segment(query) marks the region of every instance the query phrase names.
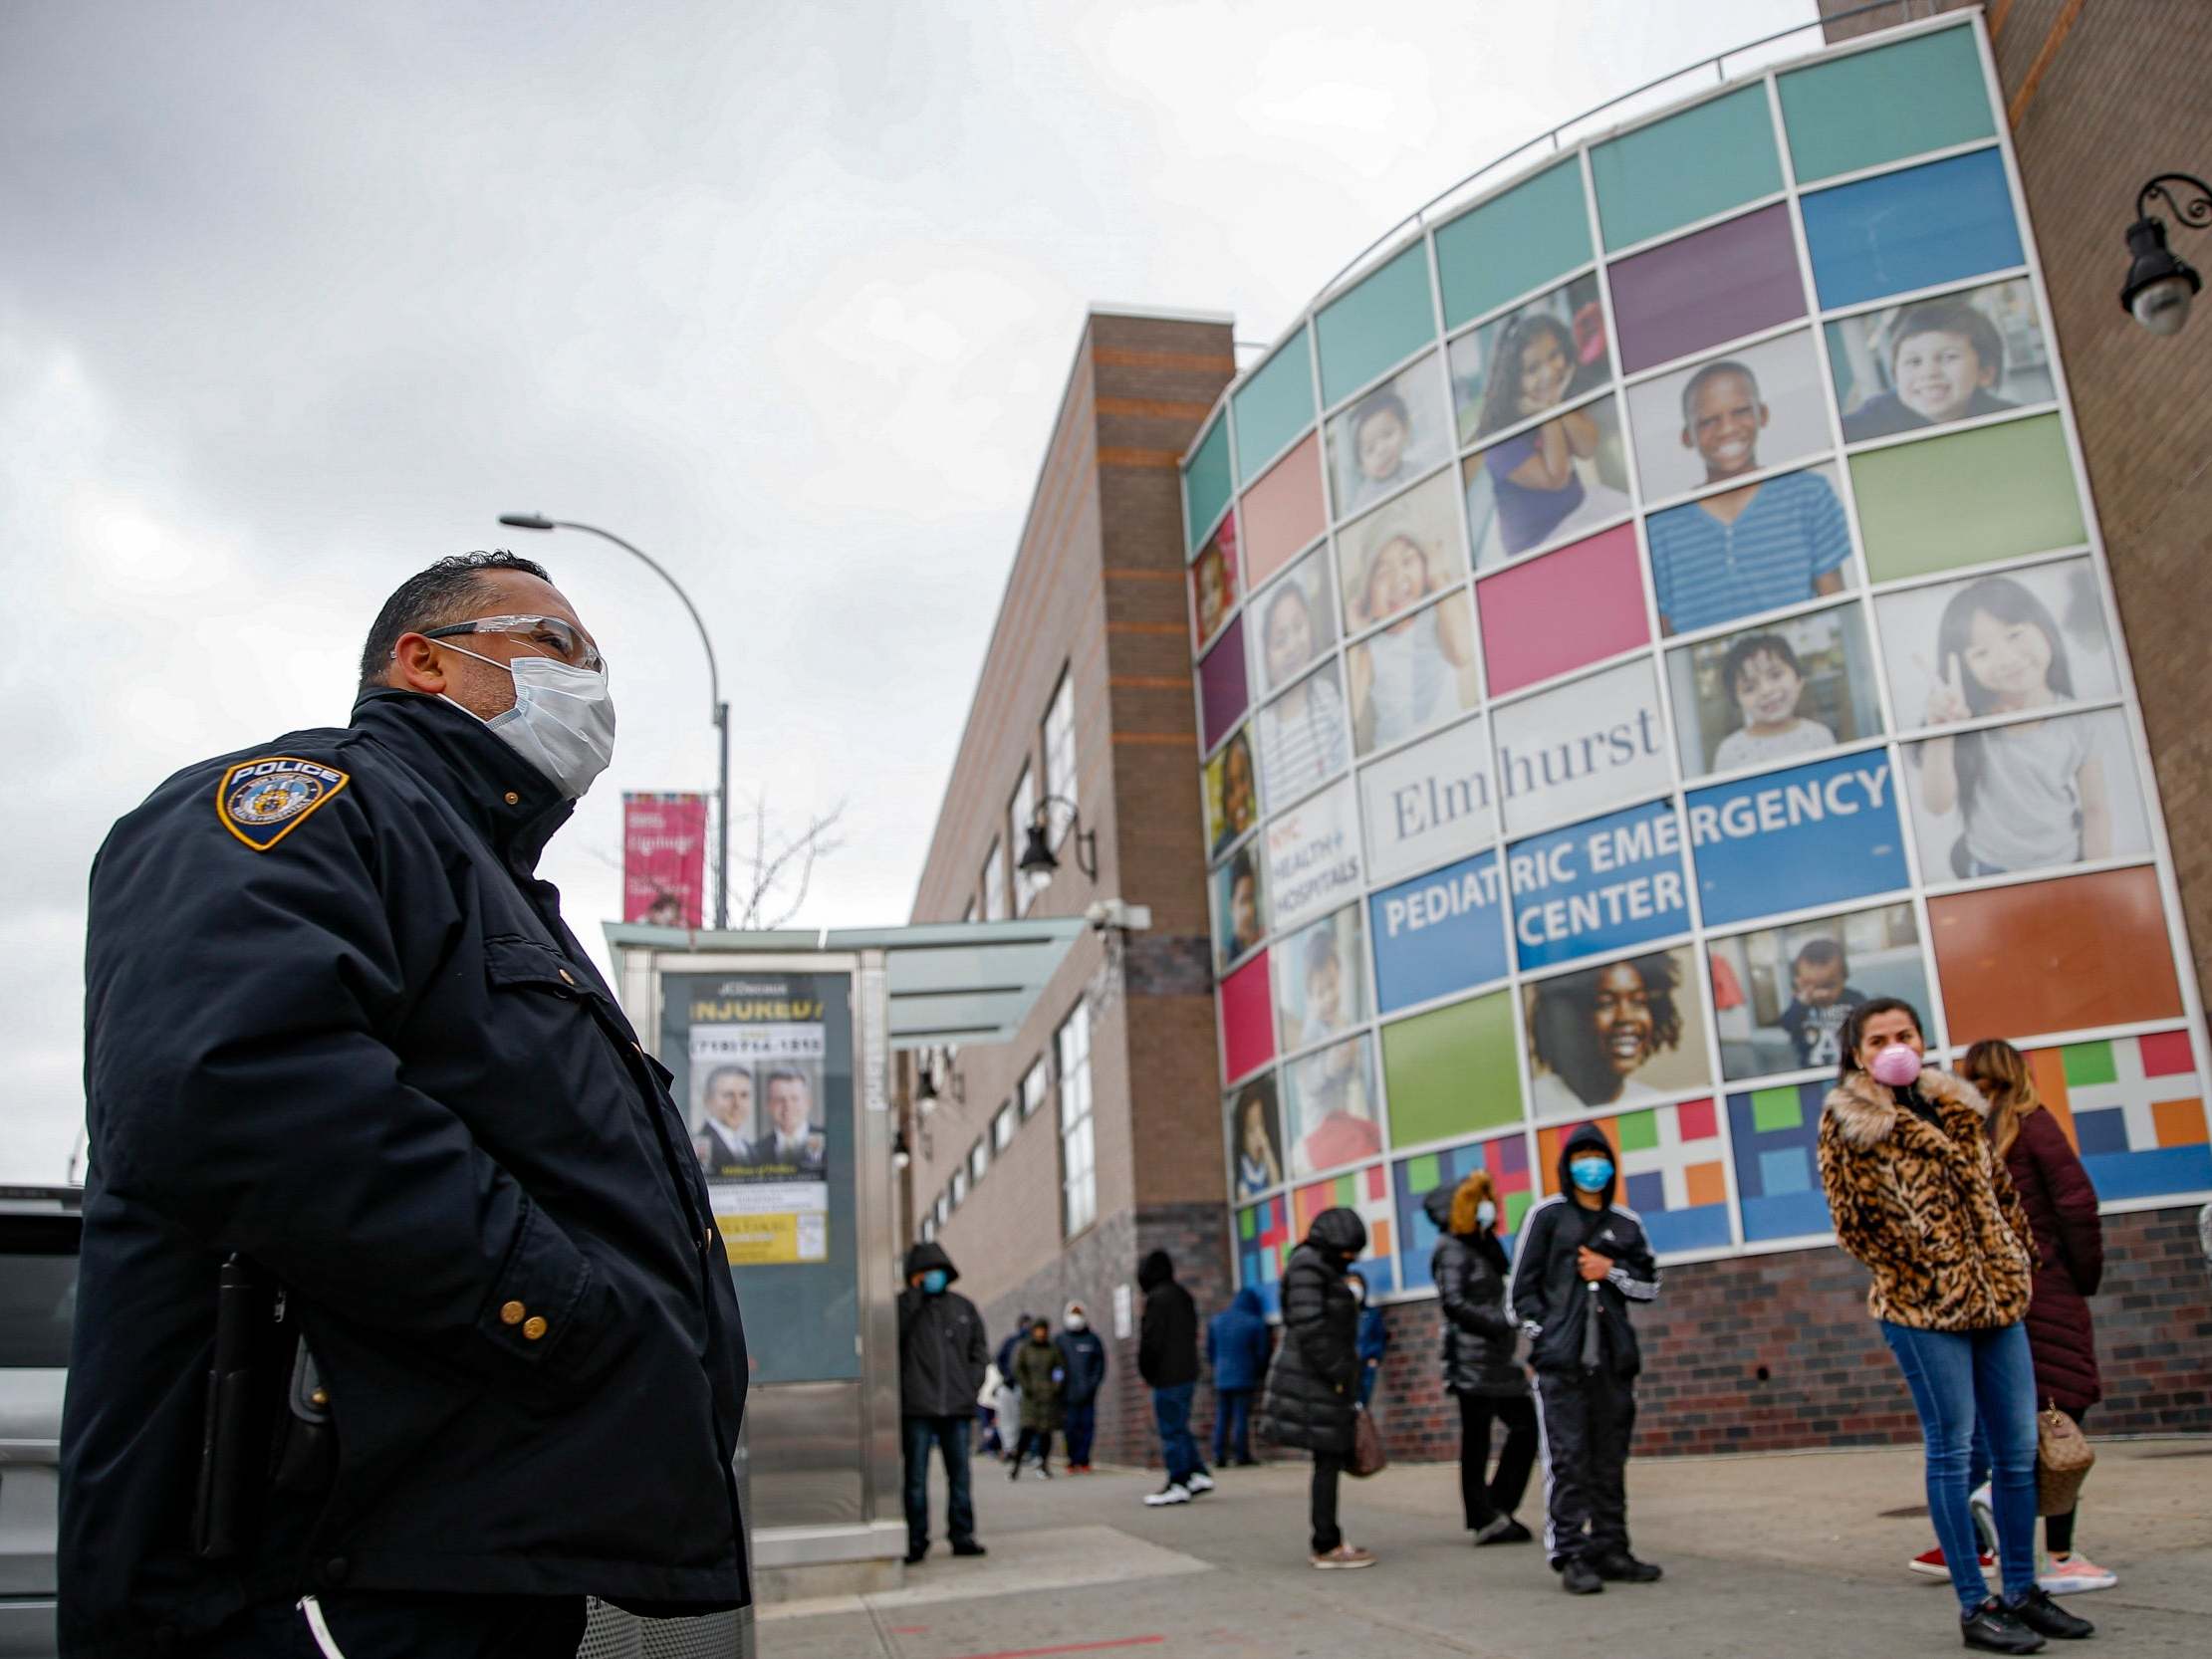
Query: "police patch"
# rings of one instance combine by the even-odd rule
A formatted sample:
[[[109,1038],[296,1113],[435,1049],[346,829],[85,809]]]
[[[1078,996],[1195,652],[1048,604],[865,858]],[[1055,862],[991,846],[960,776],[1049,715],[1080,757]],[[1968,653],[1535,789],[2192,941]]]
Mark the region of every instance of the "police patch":
[[[228,770],[217,790],[217,815],[229,832],[257,851],[269,849],[346,787],[350,775],[312,761],[278,755],[241,763]]]

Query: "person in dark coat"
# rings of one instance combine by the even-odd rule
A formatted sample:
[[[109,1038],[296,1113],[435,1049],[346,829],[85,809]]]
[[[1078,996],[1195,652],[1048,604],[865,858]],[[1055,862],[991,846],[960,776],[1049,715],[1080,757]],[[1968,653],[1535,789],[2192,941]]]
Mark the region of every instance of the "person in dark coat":
[[[1213,1375],[1216,1398],[1213,1450],[1216,1465],[1257,1466],[1250,1449],[1249,1420],[1253,1397],[1265,1378],[1270,1348],[1270,1332],[1261,1298],[1253,1288],[1240,1288],[1228,1308],[1212,1317],[1207,1326],[1206,1358]]]
[[[1359,1361],[1355,1340],[1359,1306],[1350,1282],[1352,1265],[1366,1247],[1366,1230],[1356,1211],[1336,1206],[1315,1217],[1305,1241],[1293,1252],[1282,1279],[1283,1335],[1267,1383],[1263,1413],[1263,1438],[1313,1454],[1311,1494],[1311,1563],[1318,1568],[1357,1568],[1373,1565],[1373,1553],[1347,1543],[1338,1522],[1338,1489],[1354,1447]]]
[[[2043,1104],[2024,1056],[2009,1043],[1993,1040],[1973,1044],[1960,1066],[1960,1075],[1979,1089],[1991,1105],[1986,1128],[1993,1148],[2002,1159],[2034,1232],[2036,1259],[2026,1319],[2038,1403],[2052,1402],[2080,1423],[2102,1396],[2089,1299],[2097,1293],[2103,1266],[2103,1246],[2096,1191],[2065,1131]],[[2045,1518],[2047,1564],[2039,1574],[2039,1586],[2050,1594],[2109,1588],[2118,1577],[2073,1548],[2078,1509]],[[1981,1451],[1974,1483],[1986,1478],[1987,1452]]]
[[[947,1532],[954,1555],[971,1556],[987,1553],[975,1537],[970,1461],[970,1434],[977,1400],[990,1359],[982,1316],[971,1301],[949,1289],[960,1275],[948,1255],[934,1240],[913,1244],[905,1259],[906,1287],[897,1302],[899,1340],[904,1507],[908,1533],[907,1565],[919,1563],[928,1549],[927,1474],[931,1447],[937,1447],[944,1462],[948,1487]]]
[[[1661,1577],[1661,1568],[1631,1555],[1623,1476],[1635,1418],[1634,1379],[1640,1370],[1640,1351],[1629,1316],[1630,1304],[1655,1299],[1661,1278],[1637,1216],[1612,1202],[1616,1177],[1611,1144],[1597,1124],[1585,1122],[1568,1135],[1558,1157],[1558,1191],[1528,1212],[1509,1303],[1531,1344],[1547,1473],[1547,1551],[1570,1594],[1600,1593],[1606,1580],[1645,1583]]]
[[[1172,1260],[1166,1250],[1153,1250],[1141,1262],[1136,1280],[1145,1297],[1139,1334],[1139,1373],[1151,1389],[1157,1430],[1161,1443],[1167,1478],[1159,1492],[1146,1495],[1144,1502],[1151,1507],[1183,1504],[1214,1487],[1189,1426],[1199,1368],[1197,1310],[1189,1292],[1174,1280]]]
[[[1477,1168],[1455,1187],[1438,1187],[1425,1196],[1424,1209],[1439,1233],[1429,1268],[1439,1299],[1444,1388],[1457,1400],[1461,1418],[1460,1483],[1465,1525],[1477,1545],[1531,1541],[1531,1532],[1515,1518],[1538,1452],[1537,1422],[1525,1372],[1516,1361],[1517,1331],[1505,1305],[1510,1261],[1495,1228],[1499,1218],[1494,1186],[1488,1171]],[[1485,1483],[1493,1421],[1505,1428],[1496,1474]]]
[[[591,1593],[642,1612],[707,1612],[749,1599],[733,1467],[748,1372],[738,1306],[706,1185],[662,1066],[649,1058],[535,865],[612,754],[614,725],[604,662],[590,632],[538,565],[497,553],[441,561],[398,587],[369,629],[351,726],[303,731],[183,769],[115,826],[92,868],[86,962],[87,1177],[78,1310],[60,1445],[60,1649],[69,1659],[309,1650],[314,1619],[355,1653],[574,1655]],[[226,1344],[224,1410],[211,1414],[207,1387],[220,1329]]]
[[[1051,1473],[1049,1461],[1053,1434],[1061,1425],[1065,1370],[1060,1350],[1053,1341],[1050,1322],[1041,1315],[1033,1320],[1029,1333],[1014,1351],[1016,1383],[1021,1393],[1020,1434],[1008,1479],[1018,1479],[1025,1457],[1034,1450],[1040,1476],[1050,1479]]]
[[[1065,1376],[1062,1401],[1067,1447],[1066,1469],[1072,1474],[1092,1472],[1091,1457],[1095,1437],[1097,1401],[1108,1367],[1106,1343],[1090,1326],[1085,1304],[1071,1300],[1064,1311],[1063,1328],[1056,1341],[1061,1353]]]

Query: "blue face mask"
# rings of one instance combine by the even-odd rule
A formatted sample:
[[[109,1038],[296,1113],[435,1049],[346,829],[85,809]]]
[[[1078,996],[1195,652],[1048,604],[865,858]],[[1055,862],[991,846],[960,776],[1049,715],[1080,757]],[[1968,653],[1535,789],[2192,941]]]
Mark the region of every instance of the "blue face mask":
[[[1576,1186],[1583,1191],[1593,1193],[1600,1192],[1612,1177],[1614,1166],[1609,1159],[1601,1157],[1585,1157],[1573,1160],[1570,1165],[1570,1174]]]
[[[946,1290],[949,1283],[949,1276],[945,1269],[930,1269],[925,1271],[922,1277],[922,1288],[927,1295],[940,1295]]]

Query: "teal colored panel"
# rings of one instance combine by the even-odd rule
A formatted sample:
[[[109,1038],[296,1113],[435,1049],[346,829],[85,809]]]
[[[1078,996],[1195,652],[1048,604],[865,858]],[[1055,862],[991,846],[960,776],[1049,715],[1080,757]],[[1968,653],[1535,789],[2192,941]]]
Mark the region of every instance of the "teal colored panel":
[[[1184,506],[1186,522],[1186,550],[1195,551],[1228,501],[1233,487],[1230,462],[1229,423],[1225,416],[1215,420],[1193,454],[1183,475]]]
[[[1972,29],[1958,27],[1807,68],[1778,78],[1794,169],[1801,184],[1950,146],[1993,137],[1997,132],[1989,90]]]
[[[1755,84],[1644,127],[1590,151],[1603,237],[1608,248],[1623,248],[1782,189],[1783,180],[1764,84]]]
[[[1456,328],[1589,262],[1593,254],[1579,163],[1570,159],[1534,176],[1436,230],[1435,239],[1446,329]]]
[[[1299,433],[1315,423],[1310,336],[1304,328],[1247,378],[1232,395],[1239,485],[1246,483],[1266,467]]]
[[[1436,337],[1425,242],[1416,242],[1318,313],[1315,324],[1324,404],[1333,405]]]

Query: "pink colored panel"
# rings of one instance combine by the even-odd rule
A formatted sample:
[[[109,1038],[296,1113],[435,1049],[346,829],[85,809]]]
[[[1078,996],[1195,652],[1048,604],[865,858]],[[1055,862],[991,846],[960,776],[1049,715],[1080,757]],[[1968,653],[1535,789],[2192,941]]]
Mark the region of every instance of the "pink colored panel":
[[[1679,1138],[1684,1141],[1710,1138],[1718,1133],[1715,1102],[1710,1098],[1685,1102],[1676,1107]]]
[[[2138,1040],[2143,1069],[2145,1076],[2171,1075],[2191,1071],[2194,1065],[2188,1033],[2172,1032],[2142,1037]]]
[[[1246,567],[1247,592],[1266,581],[1322,533],[1326,520],[1318,435],[1310,435],[1280,460],[1243,496],[1239,509]]]
[[[1263,1066],[1273,1055],[1273,1027],[1268,970],[1268,952],[1262,951],[1253,961],[1221,981],[1219,994],[1223,1047],[1228,1078],[1235,1080]]]
[[[1477,596],[1491,696],[1498,696],[1647,642],[1648,630],[1641,572],[1633,526],[1624,525],[1505,571],[1478,584]]]

